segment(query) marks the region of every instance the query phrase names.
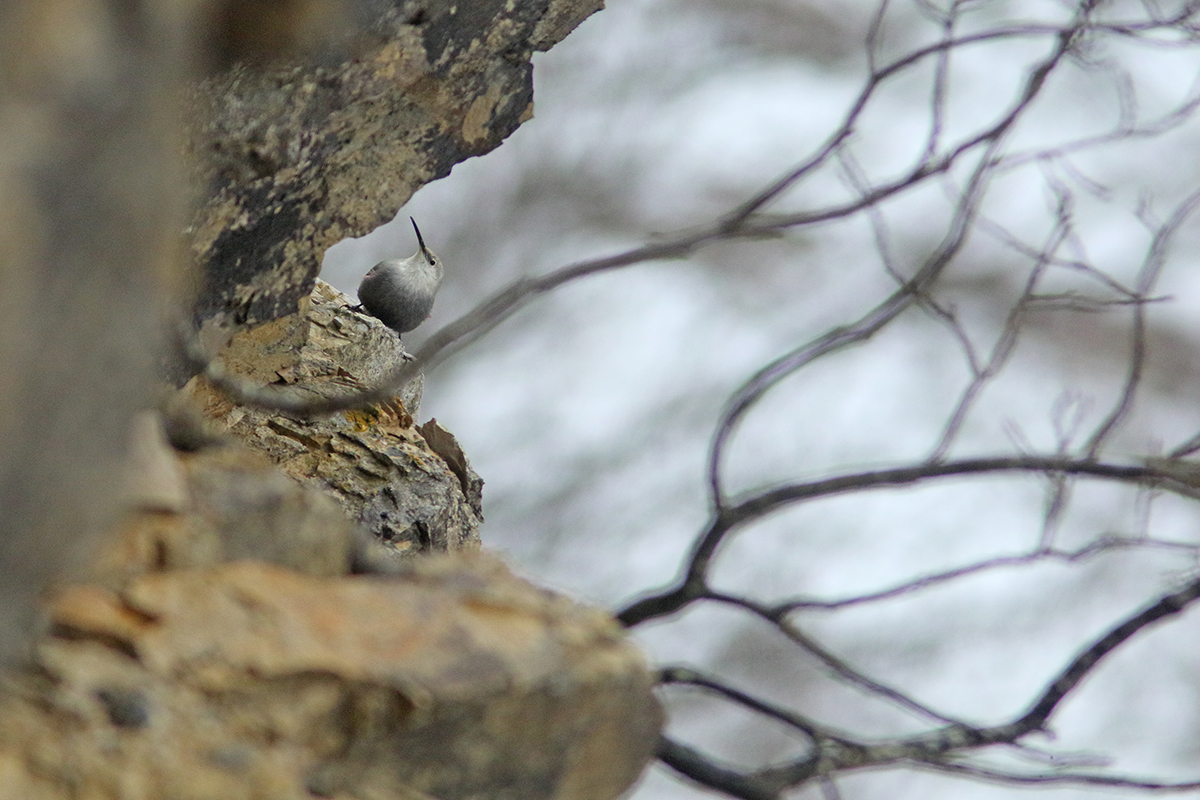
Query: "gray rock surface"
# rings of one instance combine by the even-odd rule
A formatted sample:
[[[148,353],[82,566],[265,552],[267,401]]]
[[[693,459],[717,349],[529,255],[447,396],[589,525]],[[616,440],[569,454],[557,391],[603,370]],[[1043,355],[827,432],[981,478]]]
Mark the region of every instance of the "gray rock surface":
[[[194,93],[190,147],[200,199],[191,230],[193,253],[204,275],[196,307],[197,321],[216,319],[223,324],[261,323],[291,314],[313,287],[325,249],[344,238],[362,236],[392,218],[418,187],[448,173],[455,163],[492,150],[532,114],[532,53],[557,43],[582,20],[603,5],[602,0],[473,0],[469,2],[403,2],[363,26],[348,46],[352,56],[341,60],[317,59],[258,68],[239,68],[209,79]]]

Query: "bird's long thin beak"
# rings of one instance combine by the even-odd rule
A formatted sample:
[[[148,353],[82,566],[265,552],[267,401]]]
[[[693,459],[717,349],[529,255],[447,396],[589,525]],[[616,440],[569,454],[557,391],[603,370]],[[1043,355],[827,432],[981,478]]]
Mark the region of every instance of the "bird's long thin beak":
[[[410,216],[410,221],[412,222],[418,241],[421,252],[425,255],[428,261],[432,262],[432,257],[424,242],[420,231],[414,219]]]

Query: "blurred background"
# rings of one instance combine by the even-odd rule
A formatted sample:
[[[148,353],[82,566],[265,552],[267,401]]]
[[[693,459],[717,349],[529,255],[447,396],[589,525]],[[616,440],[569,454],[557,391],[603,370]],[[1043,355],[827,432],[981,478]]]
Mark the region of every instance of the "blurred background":
[[[866,343],[816,363],[777,385],[739,427],[722,469],[730,493],[861,469],[919,463],[935,448],[972,378],[967,345],[980,365],[1003,353],[949,444],[949,457],[1079,450],[1116,405],[1130,366],[1133,312],[1125,296],[1163,258],[1148,310],[1148,353],[1134,408],[1103,449],[1106,460],[1129,461],[1168,450],[1200,431],[1200,217],[1189,218],[1158,248],[1154,235],[1199,184],[1200,121],[1193,118],[1200,67],[1200,35],[1162,23],[1181,3],[1102,3],[1100,17],[1126,26],[1089,36],[1054,74],[1005,143],[969,239],[934,294],[957,328],[914,308]],[[854,321],[896,289],[888,268],[910,276],[945,236],[977,150],[963,163],[877,205],[877,212],[791,229],[781,238],[714,245],[685,260],[643,264],[572,283],[534,303],[428,377],[422,411],[455,433],[486,484],[484,542],[536,581],[614,609],[674,578],[706,516],[705,467],[712,431],[731,392],[765,363],[831,328]],[[880,10],[876,0],[615,0],[535,64],[536,115],[500,148],[421,190],[390,225],[328,251],[322,277],[350,295],[374,262],[415,252],[409,214],[448,267],[432,320],[404,338],[410,348],[508,283],[589,257],[612,254],[723,215],[818,150],[843,119],[868,78],[867,38]],[[1046,479],[1004,475],[853,494],[800,505],[743,530],[721,550],[715,585],[767,601],[796,597],[833,600],[877,591],[943,570],[1047,548],[1061,555],[992,569],[891,600],[797,614],[801,627],[860,670],[950,716],[989,725],[1016,717],[1073,655],[1120,620],[1193,574],[1200,540],[1200,505],[1111,483],[1075,482],[1060,516],[1049,515]],[[911,170],[930,142],[935,117],[939,153],[989,128],[1011,108],[1031,65],[1047,55],[1075,3],[895,0],[878,19],[875,55],[883,65],[944,37],[950,10],[958,37],[1006,28],[1024,33],[956,47],[945,63],[928,57],[879,86],[842,155],[779,199],[771,211],[820,210]],[[1200,613],[1192,612],[1137,636],[1102,664],[1055,715],[1055,737],[1031,740],[1056,756],[996,752],[989,763],[1041,771],[1065,763],[1166,780],[1200,776]],[[932,723],[841,684],[769,626],[733,609],[707,604],[636,630],[654,660],[699,666],[741,688],[867,738],[928,729]],[[732,765],[755,766],[794,757],[804,746],[761,719],[694,693],[670,691],[671,733]],[[1030,791],[900,769],[850,775],[794,796],[862,798],[1000,798]],[[1047,240],[1060,239],[1009,354],[1001,335]],[[708,793],[656,766],[634,798],[696,798]],[[1036,793],[1054,798],[1142,796],[1135,790],[1043,786]]]

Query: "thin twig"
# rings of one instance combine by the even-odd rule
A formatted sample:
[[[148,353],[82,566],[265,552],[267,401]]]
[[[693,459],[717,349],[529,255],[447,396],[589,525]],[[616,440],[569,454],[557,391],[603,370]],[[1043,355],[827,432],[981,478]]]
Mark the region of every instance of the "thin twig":
[[[983,572],[1026,566],[1047,561],[1074,563],[1113,551],[1135,549],[1167,549],[1200,553],[1200,543],[1167,541],[1138,537],[1104,537],[1075,550],[1036,550],[1018,555],[997,557],[927,575],[884,589],[834,600],[819,600],[811,598],[793,598],[781,601],[771,606],[768,612],[772,618],[801,610],[831,611],[898,598]],[[712,591],[706,594],[706,599],[740,605],[742,599],[723,593]]]
[[[1115,431],[1131,410],[1136,392],[1140,385],[1146,356],[1146,307],[1143,302],[1133,305],[1132,338],[1128,372],[1119,400],[1110,413],[1100,424],[1086,446],[1088,457],[1095,458],[1110,435]],[[1139,299],[1149,297],[1160,276],[1175,235],[1187,219],[1200,204],[1200,189],[1190,195],[1178,205],[1172,215],[1156,232],[1140,272],[1135,294]]]
[[[742,526],[799,502],[862,490],[899,487],[941,478],[1014,472],[1054,472],[1141,484],[1158,485],[1174,490],[1180,485],[1178,476],[1168,471],[1145,465],[1120,465],[1060,456],[1017,455],[1004,457],[968,459],[861,472],[779,487],[749,496],[716,512],[693,547],[682,577],[675,585],[637,601],[618,613],[618,619],[627,626],[637,625],[647,620],[672,614],[707,594],[706,574],[716,550],[726,537]]]
[[[721,465],[727,444],[740,422],[767,392],[785,378],[824,357],[870,339],[914,303],[941,274],[965,243],[1003,138],[1038,94],[1052,70],[1064,58],[1095,2],[1085,2],[1073,25],[1058,31],[1056,46],[1051,54],[1030,70],[1018,99],[1004,116],[989,129],[966,140],[935,162],[922,163],[897,182],[880,188],[845,206],[860,208],[878,202],[878,198],[948,168],[962,155],[980,145],[985,146],[958,203],[948,232],[940,245],[907,284],[850,325],[840,326],[778,358],[754,374],[733,393],[723,411],[710,447],[707,468],[710,507],[719,512],[725,504],[721,478]],[[774,215],[772,223],[755,223],[748,226],[768,224],[796,224],[808,214]]]

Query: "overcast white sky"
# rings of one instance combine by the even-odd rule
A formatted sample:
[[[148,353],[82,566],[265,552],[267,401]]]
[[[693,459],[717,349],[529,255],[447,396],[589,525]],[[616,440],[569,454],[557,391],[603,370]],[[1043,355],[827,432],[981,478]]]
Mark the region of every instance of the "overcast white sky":
[[[642,265],[573,284],[527,308],[469,351],[428,376],[421,418],[435,417],[457,435],[486,484],[484,541],[537,580],[613,608],[671,579],[705,517],[704,464],[712,428],[729,393],[769,359],[864,312],[893,290],[865,217],[792,232],[779,240],[714,246],[685,261]],[[536,116],[498,149],[421,190],[388,227],[329,251],[323,277],[350,294],[372,263],[414,251],[409,214],[448,266],[433,320],[405,339],[413,344],[514,278],[629,247],[721,214],[809,155],[837,125],[867,74],[863,44],[876,4],[862,0],[614,0],[551,52],[535,57]],[[1082,562],[999,570],[899,601],[801,617],[806,629],[857,666],[948,714],[987,724],[1013,716],[1082,645],[1195,568],[1195,550],[1179,548],[1119,553]],[[1040,536],[1045,488],[1036,479],[971,479],[821,501],[777,515],[742,533],[722,551],[715,582],[760,598],[849,596],[988,557],[1026,552]],[[946,327],[911,312],[870,343],[798,373],[772,392],[740,429],[724,470],[732,491],[925,458],[969,378],[962,349]],[[1197,186],[1200,123],[1189,121],[1168,132],[1013,168],[990,186],[984,214],[1037,247],[1054,223],[1054,185],[1071,190],[1075,235],[1059,253],[1131,283],[1147,253],[1151,227]],[[1011,362],[970,414],[951,455],[1054,451],[1060,429],[1079,413],[1079,444],[1110,408],[1127,366],[1129,314],[1055,313],[1034,317]],[[1122,770],[1168,777],[1200,776],[1198,612],[1134,641],[1088,681],[1055,721],[1060,752],[1107,752]],[[865,735],[920,729],[922,723],[832,683],[775,633],[730,610],[705,608],[638,634],[657,661],[703,666],[748,689]],[[1008,142],[1007,152],[1036,151],[1113,130],[1119,119],[1154,120],[1195,92],[1200,56],[1195,48],[1109,44],[1064,67]],[[1107,454],[1116,459],[1170,448],[1200,429],[1200,280],[1194,219],[1178,235],[1156,293],[1172,299],[1154,307],[1146,391]],[[1046,36],[966,48],[950,62],[943,142],[986,128],[1007,107],[1028,66],[1050,50]],[[941,285],[976,347],[986,357],[1032,263],[978,230]],[[1070,549],[1110,534],[1200,543],[1200,514],[1184,500],[1158,500],[1148,523],[1135,492],[1109,484],[1080,484],[1055,541]],[[869,178],[880,182],[910,165],[928,137],[931,66],[888,84],[858,124],[852,152]],[[741,764],[779,760],[799,750],[760,722],[711,703],[685,700],[675,706],[673,732]],[[943,237],[962,168],[885,206],[890,252],[902,272],[913,271]],[[1018,791],[894,770],[838,780],[843,798],[999,798]],[[961,32],[1068,17],[1072,3],[966,2]],[[883,61],[940,36],[920,3],[896,0],[884,25]],[[821,207],[851,194],[834,168],[791,192],[775,210]],[[634,798],[703,796],[662,769],[650,772]],[[1102,291],[1094,278],[1063,266],[1047,277],[1047,291]],[[1042,791],[1055,799],[1096,796],[1096,790]]]

